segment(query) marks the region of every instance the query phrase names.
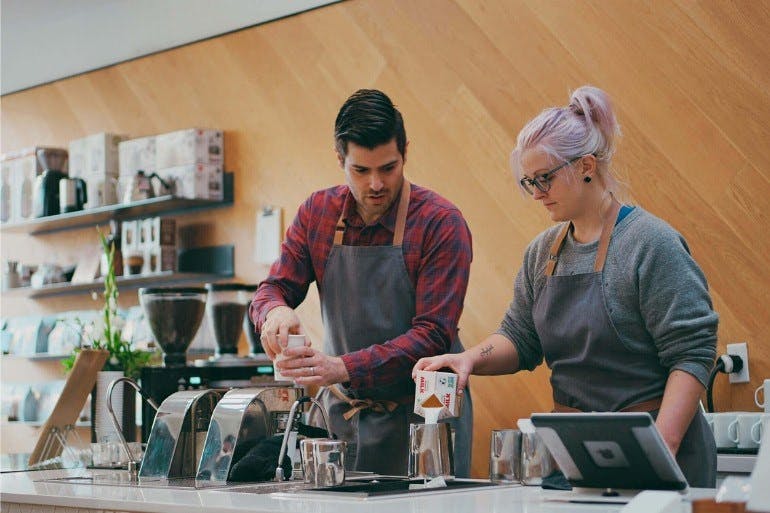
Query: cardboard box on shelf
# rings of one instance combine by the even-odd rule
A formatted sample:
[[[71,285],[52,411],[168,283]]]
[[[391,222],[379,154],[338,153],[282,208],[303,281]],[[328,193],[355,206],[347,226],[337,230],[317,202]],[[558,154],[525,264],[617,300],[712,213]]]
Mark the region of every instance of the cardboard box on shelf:
[[[222,131],[215,129],[190,128],[156,136],[156,170],[194,164],[222,164],[224,160],[224,140]]]
[[[69,145],[70,165],[70,176],[83,178],[86,182],[88,200],[85,205],[87,209],[118,203],[118,191],[117,178],[119,174],[119,143],[126,140],[128,136],[109,133],[98,133],[71,141]]]
[[[119,176],[134,176],[138,170],[143,170],[148,176],[157,169],[155,164],[156,156],[156,136],[150,136],[118,142],[119,166]]]
[[[158,175],[171,184],[172,194],[178,198],[220,200],[224,197],[222,167],[218,165],[204,164],[193,164],[158,170]]]
[[[141,231],[140,242],[144,248],[157,248],[161,246],[165,246],[176,245],[176,223],[174,218],[168,218],[154,217],[141,220]]]
[[[139,222],[135,220],[131,221],[123,221],[121,224],[121,247],[124,255],[139,250],[140,244]]]
[[[176,245],[169,245],[167,246],[145,247],[143,255],[144,259],[142,270],[142,274],[159,273],[165,271],[177,271],[177,252]]]

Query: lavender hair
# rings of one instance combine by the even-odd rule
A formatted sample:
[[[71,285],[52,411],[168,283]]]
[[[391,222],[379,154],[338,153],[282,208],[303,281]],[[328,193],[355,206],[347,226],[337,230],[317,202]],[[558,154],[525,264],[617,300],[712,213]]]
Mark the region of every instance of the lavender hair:
[[[571,94],[569,105],[565,107],[555,107],[546,109],[524,126],[518,135],[517,144],[511,155],[511,165],[518,179],[522,178],[521,157],[522,151],[538,147],[554,158],[555,163],[562,163],[579,156],[593,154],[597,161],[597,172],[611,192],[620,185],[610,170],[610,163],[615,151],[616,141],[621,132],[615,117],[609,96],[601,89],[591,86],[582,86]]]

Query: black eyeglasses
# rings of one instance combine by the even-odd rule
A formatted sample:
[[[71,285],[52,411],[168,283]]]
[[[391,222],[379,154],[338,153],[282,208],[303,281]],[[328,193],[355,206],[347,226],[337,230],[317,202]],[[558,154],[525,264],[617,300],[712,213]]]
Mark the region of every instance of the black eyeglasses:
[[[550,182],[553,178],[553,175],[560,170],[570,164],[582,158],[582,156],[578,156],[542,174],[536,176],[532,179],[525,177],[520,180],[520,185],[525,191],[531,195],[534,195],[534,187],[545,193],[549,191],[551,186]]]

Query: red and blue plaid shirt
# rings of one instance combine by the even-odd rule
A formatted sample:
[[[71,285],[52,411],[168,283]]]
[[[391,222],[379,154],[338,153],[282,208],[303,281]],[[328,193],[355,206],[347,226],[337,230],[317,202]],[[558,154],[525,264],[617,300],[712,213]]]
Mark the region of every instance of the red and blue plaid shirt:
[[[372,340],[370,346],[341,356],[350,377],[349,388],[359,390],[411,380],[411,370],[419,358],[446,353],[457,334],[457,324],[462,311],[472,257],[471,234],[459,210],[444,198],[427,189],[412,184],[403,244],[405,264],[416,295],[416,313],[410,329],[402,335],[390,340]],[[260,284],[250,308],[250,314],[259,332],[268,312],[283,304],[295,309],[303,300],[312,281],[322,284],[326,262],[332,247],[336,224],[344,208],[346,226],[343,245],[362,246],[392,245],[398,201],[378,220],[367,226],[356,210],[356,203],[346,184],[313,193],[300,207],[282,245],[280,257],[271,268],[269,277]]]

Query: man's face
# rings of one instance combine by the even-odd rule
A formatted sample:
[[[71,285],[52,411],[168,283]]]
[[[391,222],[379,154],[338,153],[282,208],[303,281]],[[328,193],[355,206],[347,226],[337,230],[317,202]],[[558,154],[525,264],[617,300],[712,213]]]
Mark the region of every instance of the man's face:
[[[398,150],[395,138],[389,142],[378,146],[370,150],[351,142],[347,143],[347,153],[345,157],[338,153],[340,165],[345,172],[347,183],[357,203],[357,209],[366,224],[370,224],[375,221],[386,212],[398,196],[402,187],[405,158]]]

